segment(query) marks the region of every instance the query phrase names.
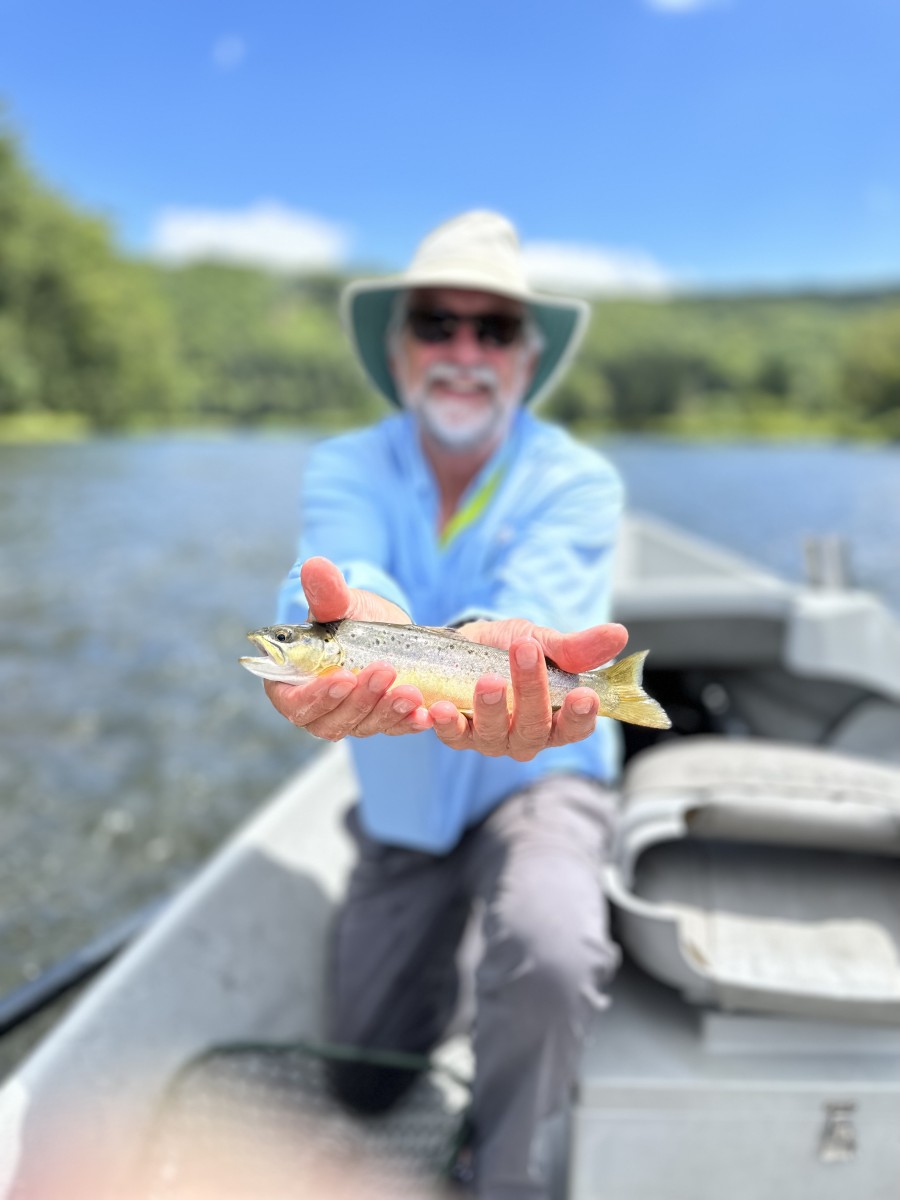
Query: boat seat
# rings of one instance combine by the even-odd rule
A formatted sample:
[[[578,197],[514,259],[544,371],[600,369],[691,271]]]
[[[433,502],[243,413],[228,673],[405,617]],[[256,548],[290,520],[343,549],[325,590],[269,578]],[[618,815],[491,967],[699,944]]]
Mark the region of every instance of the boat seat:
[[[688,1001],[725,1008],[900,1023],[900,876],[895,859],[900,855],[900,770],[829,750],[769,742],[700,737],[665,744],[635,756],[623,780],[623,811],[616,852],[606,874],[606,889],[614,908],[619,938],[631,957],[648,972],[679,989]]]
[[[761,814],[773,809],[781,817],[802,818],[802,812],[788,814],[788,806],[805,803],[807,812],[828,811],[834,821],[842,810],[865,808],[873,815],[890,819],[892,852],[900,853],[900,769],[832,750],[771,741],[701,736],[663,743],[636,756],[626,772],[623,788],[627,809],[634,809],[654,794],[678,795],[697,804],[688,819],[706,824],[720,804],[727,804],[732,818],[745,808]],[[754,822],[747,834],[784,841],[789,837],[790,825],[757,828]]]

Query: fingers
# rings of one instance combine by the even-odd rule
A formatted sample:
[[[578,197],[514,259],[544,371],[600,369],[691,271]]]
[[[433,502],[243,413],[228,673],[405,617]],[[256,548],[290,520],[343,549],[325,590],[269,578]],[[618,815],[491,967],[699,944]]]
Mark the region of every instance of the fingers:
[[[506,755],[520,761],[527,761],[549,745],[554,726],[546,663],[539,643],[533,637],[519,637],[510,645],[510,669],[513,697],[513,716],[509,716],[506,681],[499,675],[486,675],[476,683],[473,718],[470,723],[450,702],[439,701],[430,708],[436,734],[442,742],[455,749],[472,749],[490,756]]]
[[[624,647],[628,640],[628,633],[624,626],[614,623],[610,623],[571,633],[561,633],[549,628],[535,627],[533,635],[540,643],[545,655],[563,670],[576,674],[593,669],[615,657]]]
[[[348,671],[341,670],[300,685],[295,685],[268,680],[264,682],[265,691],[275,708],[288,720],[299,727],[305,727],[311,722],[332,711],[356,686],[356,678]]]
[[[516,639],[510,646],[510,668],[513,690],[513,715],[509,737],[509,752],[512,757],[526,762],[547,745],[551,731],[553,715],[550,697],[546,662],[540,645],[534,637]]]
[[[510,649],[510,669],[513,691],[513,716],[509,714],[506,681],[499,675],[486,675],[476,683],[473,718],[469,721],[448,701],[435,702],[429,710],[436,736],[453,749],[472,749],[489,756],[505,755],[526,762],[548,746],[560,746],[584,740],[595,730],[600,698],[589,687],[576,688],[567,695],[559,711],[553,714],[545,660],[535,639],[523,638],[514,642]]]
[[[567,694],[560,710],[555,714],[551,739],[551,745],[564,745],[583,740],[594,731],[599,708],[599,697],[588,688],[577,688]]]
[[[507,699],[507,683],[503,676],[490,674],[482,677],[476,684],[474,696],[474,710],[472,724],[473,747],[487,756],[498,756],[507,754],[510,728],[510,717]]]
[[[467,623],[459,628],[458,632],[470,640],[501,649],[507,650],[514,639],[532,635],[535,628],[533,621],[522,618],[506,618],[492,621],[480,620]]]
[[[627,629],[618,624],[610,623],[571,633],[563,633],[548,627],[537,626],[525,619],[511,618],[491,622],[477,621],[463,627],[461,631],[471,640],[505,649],[518,639],[531,636],[538,641],[544,654],[564,670],[577,674],[595,668],[615,657],[628,641]]]
[[[359,589],[349,587],[338,567],[328,559],[318,556],[306,560],[301,567],[301,581],[309,606],[309,620],[323,623],[351,617],[358,620],[379,621],[404,624],[409,623],[409,617],[398,605],[376,594]]]
[[[430,707],[429,712],[436,736],[445,744],[455,749],[467,749],[472,748],[472,729],[466,717],[460,713],[450,701],[438,701]]]
[[[306,725],[307,730],[315,736],[335,741],[355,732],[358,726],[372,714],[379,702],[396,678],[396,671],[388,664],[381,661],[369,665],[355,677],[355,686],[330,710]]]
[[[353,737],[367,737],[379,733],[394,735],[411,732],[419,732],[431,727],[431,720],[427,709],[423,705],[423,698],[418,689],[409,685],[400,685],[381,696],[372,712],[359,723],[353,731]]]
[[[388,691],[397,674],[388,663],[372,663],[356,676],[348,671],[337,671],[298,687],[267,681],[266,690],[275,707],[289,720],[317,737],[336,742],[347,735],[368,736],[380,732],[395,734],[421,731],[429,727],[430,719],[417,689],[404,685],[392,692]]]
[[[528,761],[549,744],[553,726],[553,717],[545,658],[539,644],[533,637],[519,637],[510,645],[510,669],[513,697],[513,718],[508,711],[506,681],[499,675],[486,675],[476,683],[473,716],[471,723],[449,702],[441,701],[432,705],[430,711],[435,732],[443,743],[457,749],[473,749],[490,756],[506,755],[521,761]]]
[[[351,591],[337,566],[324,557],[312,557],[304,562],[301,568],[301,583],[309,605],[310,619],[320,622],[339,620],[347,616],[351,603]]]
[[[507,682],[502,675],[489,674],[480,678],[475,685],[473,717],[470,721],[449,701],[439,701],[432,705],[430,711],[435,732],[442,742],[455,749],[473,749],[488,756],[494,757],[507,754],[510,723],[510,716],[507,701]]]

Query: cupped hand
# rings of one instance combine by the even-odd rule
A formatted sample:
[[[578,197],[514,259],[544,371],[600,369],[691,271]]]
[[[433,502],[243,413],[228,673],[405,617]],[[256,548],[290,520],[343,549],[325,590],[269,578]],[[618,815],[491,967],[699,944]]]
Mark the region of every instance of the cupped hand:
[[[393,735],[421,732],[433,724],[420,691],[408,684],[391,689],[397,673],[387,662],[377,662],[369,665],[356,675],[344,668],[298,685],[266,680],[264,689],[276,710],[288,720],[317,737],[336,742],[347,736],[368,737],[378,733]],[[409,617],[396,605],[370,592],[349,587],[338,568],[324,557],[306,560],[301,570],[301,581],[309,606],[309,620],[326,623],[347,618],[403,624],[409,623]]]
[[[546,659],[574,675],[600,666],[620,652],[629,638],[623,626],[610,623],[567,634],[519,618],[493,622],[477,621],[464,626],[458,632],[474,641],[509,650],[512,704],[508,707],[507,682],[501,675],[485,675],[476,683],[473,717],[466,717],[450,702],[438,701],[429,709],[437,736],[450,748],[472,749],[489,756],[507,756],[520,761],[528,761],[545,748],[575,743],[589,736],[595,728],[600,698],[589,687],[576,688],[567,694],[559,711],[552,710]]]

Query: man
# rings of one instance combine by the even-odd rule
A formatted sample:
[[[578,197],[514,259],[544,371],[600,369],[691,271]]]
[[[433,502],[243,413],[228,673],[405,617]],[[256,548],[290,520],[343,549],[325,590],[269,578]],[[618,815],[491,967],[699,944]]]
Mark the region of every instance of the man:
[[[368,429],[333,438],[316,448],[305,471],[300,557],[280,592],[279,620],[287,623],[348,618],[456,627],[462,637],[510,650],[511,704],[503,677],[488,674],[478,682],[471,719],[444,700],[426,709],[416,688],[396,685],[390,663],[374,663],[355,676],[344,669],[299,687],[267,682],[269,698],[286,718],[329,741],[349,736],[362,794],[353,822],[360,853],[335,937],[332,1036],[343,1043],[424,1054],[441,1039],[457,999],[455,954],[474,904],[482,916],[483,949],[475,980],[474,1185],[481,1200],[546,1197],[538,1134],[543,1120],[565,1104],[589,1016],[617,962],[597,877],[610,836],[617,757],[613,722],[597,721],[598,698],[588,689],[575,689],[555,715],[550,708],[545,657],[573,673],[596,667],[618,654],[628,635],[607,621],[612,550],[622,503],[619,479],[606,461],[526,409],[558,379],[582,335],[588,312],[584,302],[540,295],[527,287],[514,228],[498,214],[473,211],[444,224],[423,241],[408,271],[396,278],[350,285],[342,300],[344,320],[363,369],[400,413]],[[369,1110],[387,1106],[402,1087],[403,1073],[357,1067],[339,1070],[336,1082],[347,1101]]]

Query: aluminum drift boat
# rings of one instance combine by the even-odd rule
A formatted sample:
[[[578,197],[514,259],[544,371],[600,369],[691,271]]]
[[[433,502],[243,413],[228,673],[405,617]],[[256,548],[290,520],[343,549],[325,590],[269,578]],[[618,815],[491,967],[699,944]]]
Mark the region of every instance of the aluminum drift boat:
[[[657,522],[631,520],[619,562],[616,615],[632,629],[632,644],[653,648],[647,687],[669,708],[676,727],[663,741],[629,729],[622,837],[607,878],[626,961],[612,991],[613,1006],[595,1022],[567,1128],[554,1129],[554,1178],[557,1200],[733,1200],[777,1194],[781,1200],[893,1199],[900,1172],[900,1023],[897,1013],[900,779],[900,627],[873,596],[844,588],[793,585]],[[351,861],[341,819],[356,790],[345,750],[335,746],[284,787],[104,975],[0,1091],[0,1197],[37,1197],[55,1148],[74,1145],[90,1199],[130,1197],[135,1170],[159,1144],[162,1101],[211,1049],[295,1045],[320,1039],[328,927]],[[428,1100],[450,1131],[465,1104],[465,1092],[439,1073]],[[158,1197],[177,1195],[179,1162],[163,1155],[149,1192]],[[466,1070],[466,1042],[457,1037],[437,1056],[457,1070]],[[253,1092],[243,1126],[254,1131],[260,1096]]]

